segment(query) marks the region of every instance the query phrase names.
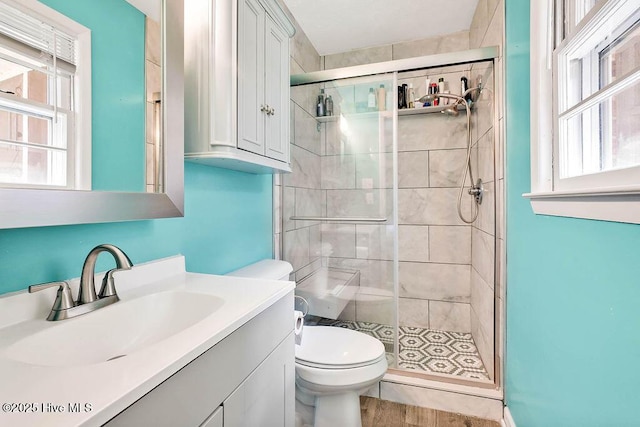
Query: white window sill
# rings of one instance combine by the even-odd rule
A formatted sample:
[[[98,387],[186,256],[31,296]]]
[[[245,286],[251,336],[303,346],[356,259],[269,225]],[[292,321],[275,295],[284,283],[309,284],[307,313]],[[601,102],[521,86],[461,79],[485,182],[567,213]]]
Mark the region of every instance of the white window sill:
[[[612,188],[607,190],[586,192],[581,190],[526,193],[522,196],[529,199],[533,210],[535,214],[569,217],[619,222],[640,224],[640,188],[632,188]]]

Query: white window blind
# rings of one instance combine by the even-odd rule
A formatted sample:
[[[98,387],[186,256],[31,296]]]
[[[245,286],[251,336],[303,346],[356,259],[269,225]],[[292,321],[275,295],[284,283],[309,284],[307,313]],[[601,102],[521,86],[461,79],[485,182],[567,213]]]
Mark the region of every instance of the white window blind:
[[[3,2],[0,2],[0,33],[12,39],[35,49],[72,65],[76,65],[77,57],[77,51],[76,41],[74,37],[54,27]]]

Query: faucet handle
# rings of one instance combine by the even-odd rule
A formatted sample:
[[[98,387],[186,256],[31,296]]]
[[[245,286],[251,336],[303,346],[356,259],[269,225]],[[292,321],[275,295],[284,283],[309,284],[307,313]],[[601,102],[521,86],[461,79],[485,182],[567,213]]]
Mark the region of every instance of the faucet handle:
[[[103,298],[111,296],[117,296],[113,274],[117,271],[125,270],[129,268],[115,268],[108,271],[105,275],[102,281],[102,285],[100,291],[98,295],[99,298]]]
[[[75,304],[72,297],[70,288],[67,282],[64,281],[60,282],[53,282],[33,285],[29,286],[28,290],[29,294],[53,287],[58,286],[57,296],[52,308],[52,312],[55,311],[67,310],[68,309],[74,307]]]

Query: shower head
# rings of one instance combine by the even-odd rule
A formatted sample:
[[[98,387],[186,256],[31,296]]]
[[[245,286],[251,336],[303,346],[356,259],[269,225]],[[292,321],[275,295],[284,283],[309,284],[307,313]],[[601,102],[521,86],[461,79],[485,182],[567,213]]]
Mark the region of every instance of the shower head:
[[[457,102],[452,105],[448,106],[448,107],[441,111],[441,113],[453,116],[453,117],[457,117],[459,114],[457,107],[459,104],[459,102]]]
[[[425,95],[419,99],[419,102],[423,103],[430,103],[437,99],[442,98],[455,99],[457,104],[457,102],[464,102],[464,98],[458,95],[442,93],[432,93],[434,94],[429,94]]]
[[[467,96],[467,95],[471,94],[470,99],[474,102],[476,101],[482,89],[479,85],[479,87],[471,88],[465,91],[462,96],[453,94],[441,93],[437,93],[429,94],[422,96],[418,101],[424,104],[425,103],[430,103],[437,99],[442,98],[455,99],[454,105],[462,104]]]

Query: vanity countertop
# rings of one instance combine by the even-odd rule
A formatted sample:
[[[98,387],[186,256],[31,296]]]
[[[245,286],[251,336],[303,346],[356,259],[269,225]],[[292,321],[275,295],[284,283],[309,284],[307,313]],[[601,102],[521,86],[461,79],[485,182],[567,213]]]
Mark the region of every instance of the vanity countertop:
[[[112,305],[76,318],[55,322],[45,320],[55,297],[55,289],[32,294],[22,292],[0,296],[0,405],[0,425],[13,426],[99,426],[108,421],[200,355],[294,289],[294,282],[260,280],[185,272],[184,257],[178,256],[137,266],[131,270],[116,273],[116,285],[121,301]],[[175,291],[215,296],[220,302],[213,312],[185,329],[134,351],[126,356],[107,361],[49,366],[43,364],[27,363],[12,356],[12,349],[27,334],[61,326],[66,322],[74,322],[93,315],[121,304],[154,294]],[[106,337],[110,334],[109,324],[96,324],[95,335]],[[54,357],[58,349],[54,345],[40,350]],[[77,290],[77,280],[71,283],[72,289]]]

